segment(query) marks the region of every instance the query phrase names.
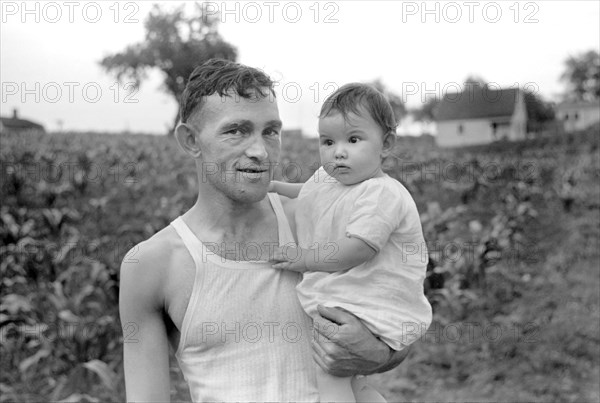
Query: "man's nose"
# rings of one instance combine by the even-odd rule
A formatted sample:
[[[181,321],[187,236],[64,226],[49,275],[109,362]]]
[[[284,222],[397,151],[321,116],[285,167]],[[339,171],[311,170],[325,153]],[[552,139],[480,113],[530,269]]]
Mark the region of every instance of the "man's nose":
[[[246,155],[250,158],[256,159],[261,161],[266,159],[268,157],[268,153],[265,144],[264,139],[260,136],[252,136],[251,142],[246,149]]]

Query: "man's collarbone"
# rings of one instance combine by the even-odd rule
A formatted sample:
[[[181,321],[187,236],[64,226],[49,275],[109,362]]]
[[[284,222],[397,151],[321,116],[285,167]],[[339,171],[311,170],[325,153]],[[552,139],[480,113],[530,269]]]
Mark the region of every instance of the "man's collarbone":
[[[236,241],[229,240],[218,243],[205,243],[208,252],[228,260],[243,261],[265,261],[270,260],[279,244],[278,240],[264,241],[250,241],[246,240],[242,241]]]

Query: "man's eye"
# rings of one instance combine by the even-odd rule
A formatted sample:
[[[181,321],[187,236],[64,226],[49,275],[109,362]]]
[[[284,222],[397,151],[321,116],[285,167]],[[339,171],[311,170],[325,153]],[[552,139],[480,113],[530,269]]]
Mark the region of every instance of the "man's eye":
[[[272,129],[268,129],[263,132],[264,135],[273,136],[279,136],[280,134],[278,130]]]
[[[225,134],[240,135],[242,134],[242,130],[239,128],[235,128],[225,131]]]
[[[357,136],[353,136],[349,138],[349,142],[352,143],[356,143],[360,141],[360,138],[356,137]]]

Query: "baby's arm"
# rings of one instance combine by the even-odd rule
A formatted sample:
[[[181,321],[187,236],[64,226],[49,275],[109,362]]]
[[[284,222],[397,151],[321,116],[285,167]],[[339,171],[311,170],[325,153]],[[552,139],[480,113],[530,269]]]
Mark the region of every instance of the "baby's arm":
[[[271,181],[269,187],[268,191],[277,193],[277,194],[285,196],[292,199],[297,198],[299,194],[303,184],[301,183],[289,183],[277,181]]]
[[[299,248],[296,246],[288,246],[280,248],[275,252],[274,260],[278,263],[273,265],[273,268],[284,269],[301,272],[312,271],[334,272],[348,269],[359,265],[373,258],[377,252],[363,240],[355,237],[346,237],[336,241],[323,244],[318,244],[315,248],[307,249]]]

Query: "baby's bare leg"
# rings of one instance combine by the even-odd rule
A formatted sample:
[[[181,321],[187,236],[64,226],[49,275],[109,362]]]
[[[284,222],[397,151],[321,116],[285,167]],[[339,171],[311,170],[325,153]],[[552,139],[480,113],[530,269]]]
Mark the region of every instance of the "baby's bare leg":
[[[353,377],[337,377],[326,373],[317,365],[317,381],[320,398],[320,403],[339,402],[349,402],[354,403],[355,399],[351,383]]]
[[[387,403],[383,396],[380,393],[367,383],[366,378],[359,376],[352,379],[352,388],[356,402],[357,403]]]

